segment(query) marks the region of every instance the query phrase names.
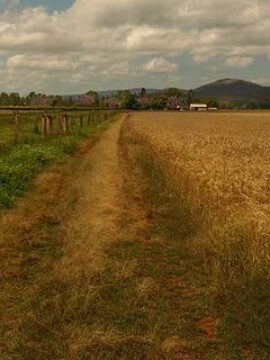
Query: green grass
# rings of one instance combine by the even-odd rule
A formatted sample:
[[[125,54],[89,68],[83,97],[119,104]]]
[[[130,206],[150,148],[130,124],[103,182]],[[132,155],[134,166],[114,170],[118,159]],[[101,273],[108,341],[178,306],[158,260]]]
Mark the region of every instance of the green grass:
[[[7,155],[0,159],[0,206],[5,207],[10,207],[13,205],[16,198],[21,195],[29,188],[31,181],[36,174],[60,155],[61,151],[60,149],[51,145],[50,146],[38,145],[33,147],[29,145],[23,145],[21,146],[17,146]]]
[[[51,276],[54,266],[63,254],[63,242],[66,235],[61,223],[66,223],[70,217],[78,198],[78,194],[71,185],[74,181],[74,173],[81,170],[80,166],[85,152],[89,152],[91,147],[98,139],[102,131],[106,129],[113,120],[112,118],[100,123],[85,127],[67,136],[54,137],[29,145],[22,144],[14,146],[0,158],[6,167],[2,173],[5,188],[9,190],[7,201],[7,206],[31,186],[33,178],[41,171],[56,161],[56,165],[46,170],[39,180],[37,187],[26,196],[22,204],[13,211],[8,211],[3,218],[1,238],[2,242],[0,254],[0,284],[1,290],[0,313],[0,360],[17,359],[40,359],[61,358],[69,350],[64,338],[65,332],[58,334],[64,323],[69,322],[74,308],[67,309],[69,298],[73,296],[72,289],[67,289],[67,284]],[[80,313],[84,298],[83,293],[78,296],[78,315]],[[83,139],[87,139],[73,156],[66,156],[75,150],[78,144]],[[37,315],[38,323],[33,319],[32,314]],[[59,299],[63,302],[59,309]]]
[[[23,116],[23,119],[19,134],[15,140],[14,135],[14,127],[11,116],[2,116],[0,120],[0,208],[9,208],[13,206],[17,198],[30,188],[34,177],[43,169],[58,159],[65,155],[73,153],[77,145],[82,138],[89,137],[94,137],[110,120],[110,114],[104,118],[100,125],[96,122],[86,127],[86,122],[81,129],[77,123],[69,134],[60,136],[50,136],[45,140],[41,138],[41,134],[38,125],[38,120],[40,120],[40,114],[28,114]],[[79,114],[75,114],[78,118]]]

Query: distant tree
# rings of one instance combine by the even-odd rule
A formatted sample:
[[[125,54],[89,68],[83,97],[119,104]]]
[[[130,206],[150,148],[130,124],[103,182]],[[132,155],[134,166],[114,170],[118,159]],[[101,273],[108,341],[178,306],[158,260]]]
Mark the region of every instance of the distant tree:
[[[86,95],[92,97],[93,101],[93,105],[95,106],[99,106],[100,101],[99,94],[95,91],[90,90],[90,91],[87,92]]]
[[[57,96],[53,96],[51,99],[51,106],[54,107],[59,107],[64,105],[64,101],[62,96],[56,95]]]
[[[187,93],[186,97],[187,101],[187,106],[189,107],[192,102],[193,102],[195,98],[195,94],[194,94],[193,90],[189,90]]]
[[[129,91],[127,90],[121,90],[117,92],[116,97],[118,104],[119,107],[125,109],[134,109],[138,107],[138,102],[137,104],[136,96]]]
[[[48,107],[52,105],[53,96],[48,96],[45,94],[40,93],[36,94],[35,92],[30,92],[26,98],[26,105],[36,107]]]
[[[20,106],[21,101],[20,96],[18,92],[11,92],[9,96],[10,100],[10,105],[16,106]]]
[[[21,97],[20,100],[20,105],[22,106],[26,106],[27,105],[26,102],[26,97]]]
[[[167,103],[167,107],[170,109],[178,109],[180,106],[180,96],[171,96],[170,98],[169,96]]]
[[[165,89],[163,93],[167,98],[177,96],[175,97],[180,96],[181,96],[181,91],[177,88],[169,88]]]
[[[219,106],[219,104],[217,100],[211,99],[207,101],[207,103],[208,107],[213,108],[218,108]]]
[[[118,106],[118,99],[114,96],[108,96],[104,98],[102,104],[104,107],[113,108],[117,108]]]
[[[168,101],[168,97],[164,95],[161,95],[159,98],[159,107],[162,109],[166,108]]]
[[[92,107],[90,106],[96,107],[100,105],[99,102],[99,98],[93,94],[89,92],[89,93],[84,95],[80,95],[74,98],[74,102],[76,106],[87,107]]]
[[[36,94],[34,91],[30,92],[26,97],[26,103],[29,107],[30,106],[32,101],[33,101],[34,98],[35,100]]]
[[[153,109],[157,110],[161,108],[160,103],[160,99],[159,95],[154,94],[154,96],[153,94],[150,98],[150,108]]]
[[[0,105],[3,106],[9,106],[10,104],[10,99],[9,95],[5,92],[2,92],[0,95]]]
[[[136,98],[138,105],[139,108],[144,109],[149,109],[151,103],[151,99],[149,97],[145,95],[146,96],[139,96]]]
[[[70,95],[68,98],[64,100],[64,105],[69,107],[74,106],[74,101],[72,97]]]
[[[140,92],[140,97],[145,97],[146,93],[146,89],[143,87]]]

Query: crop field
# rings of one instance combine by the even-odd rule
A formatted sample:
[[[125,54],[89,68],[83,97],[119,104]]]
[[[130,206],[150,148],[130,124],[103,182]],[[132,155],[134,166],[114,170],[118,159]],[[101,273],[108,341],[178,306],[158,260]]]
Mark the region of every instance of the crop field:
[[[270,262],[270,142],[270,113],[256,112],[238,113],[185,113],[181,114],[165,113],[142,113],[131,117],[125,125],[125,132],[130,140],[141,147],[141,161],[148,162],[148,167],[159,168],[165,179],[165,183],[175,197],[189,233],[192,253],[201,260],[202,271],[206,269],[229,323],[234,318],[234,336],[256,343],[269,345],[270,332],[269,298]]]
[[[2,143],[0,161],[0,358],[36,360],[58,359],[159,360],[268,360],[270,356],[270,227],[269,223],[270,209],[270,112],[141,112],[137,111],[114,116],[114,112],[103,116],[77,112],[68,114],[68,119],[55,114],[47,129],[43,117],[37,113],[22,114],[18,128],[12,114],[1,118],[0,135]]]
[[[17,119],[14,113],[10,112],[0,114],[0,208],[6,208],[12,206],[16,198],[25,192],[29,187],[32,178],[44,167],[58,158],[65,154],[69,154],[73,152],[80,138],[89,136],[106,125],[107,121],[114,115],[114,111],[105,111],[101,112],[97,111],[66,112],[65,114],[70,126],[60,133],[57,124],[59,114],[53,111],[49,111],[52,123],[49,134],[47,128],[44,135],[44,123],[43,125],[44,112],[22,112]]]

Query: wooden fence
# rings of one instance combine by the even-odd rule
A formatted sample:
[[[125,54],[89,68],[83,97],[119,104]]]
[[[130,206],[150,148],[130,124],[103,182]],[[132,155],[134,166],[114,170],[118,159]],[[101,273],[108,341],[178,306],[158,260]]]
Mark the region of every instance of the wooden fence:
[[[92,111],[70,112],[32,113],[34,114],[14,111],[13,114],[8,116],[8,120],[4,123],[7,129],[9,126],[9,136],[6,136],[6,139],[12,137],[15,144],[17,144],[23,141],[25,136],[31,134],[43,139],[54,136],[56,137],[71,134],[81,129],[89,127],[94,125],[98,126],[113,116],[118,112],[115,110],[90,110]],[[1,136],[1,122],[0,125],[0,141],[5,142],[5,135]]]

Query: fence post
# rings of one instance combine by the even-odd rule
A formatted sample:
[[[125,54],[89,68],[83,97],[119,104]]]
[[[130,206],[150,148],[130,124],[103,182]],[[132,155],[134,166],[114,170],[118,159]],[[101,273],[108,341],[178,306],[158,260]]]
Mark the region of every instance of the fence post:
[[[65,114],[63,117],[63,130],[64,134],[68,133],[69,131],[68,116]]]
[[[20,116],[19,111],[14,111],[15,119],[14,118],[15,122],[15,129],[14,140],[16,144],[18,143],[19,139],[20,123]]]
[[[70,117],[70,130],[72,131],[74,128],[74,118],[72,114]]]
[[[63,131],[63,127],[62,116],[58,114],[56,118],[57,128],[57,135],[61,135]]]
[[[51,135],[53,132],[53,117],[50,115],[48,115],[47,118],[47,135]]]
[[[44,114],[42,117],[41,129],[42,137],[44,140],[47,136],[47,118]]]
[[[51,116],[47,115],[45,118],[46,128],[46,136],[52,135],[51,134]]]
[[[88,114],[87,121],[87,125],[90,126],[91,120],[90,114]]]
[[[83,126],[84,118],[82,114],[80,117],[80,128],[84,127]]]
[[[56,134],[55,127],[55,119],[54,115],[52,115],[48,118],[50,118],[50,125],[52,134],[56,135],[54,134]]]

